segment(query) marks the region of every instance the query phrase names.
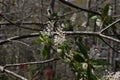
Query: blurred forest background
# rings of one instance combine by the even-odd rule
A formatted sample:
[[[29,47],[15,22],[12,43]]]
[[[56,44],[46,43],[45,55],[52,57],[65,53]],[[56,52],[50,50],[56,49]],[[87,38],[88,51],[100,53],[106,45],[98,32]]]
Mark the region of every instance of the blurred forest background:
[[[120,71],[120,7],[120,0],[0,0],[0,80],[81,80],[94,80],[101,79],[107,75],[111,75],[111,73]],[[95,70],[97,78],[90,78],[89,69],[85,70],[81,66],[85,67],[91,65],[95,65],[93,60],[98,61],[95,64],[99,64],[99,66],[97,65],[97,69],[90,67],[90,71]],[[81,42],[81,45],[77,46],[77,42]],[[80,49],[80,53],[79,55],[78,46]],[[86,62],[90,60],[92,62]],[[43,35],[46,34],[48,35]],[[86,53],[83,52],[88,52]],[[102,79],[105,80],[107,79]],[[116,80],[118,79],[113,79]]]

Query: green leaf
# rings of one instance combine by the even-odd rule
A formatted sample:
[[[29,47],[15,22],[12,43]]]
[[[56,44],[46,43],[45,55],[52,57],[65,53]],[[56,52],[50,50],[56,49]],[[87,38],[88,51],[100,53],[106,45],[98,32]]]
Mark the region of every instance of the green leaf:
[[[62,47],[57,48],[61,51],[58,52],[61,58],[64,58],[65,54],[65,50],[64,47],[60,46]]]
[[[76,62],[73,63],[76,68],[81,68],[82,65],[80,63]]]
[[[93,66],[90,64],[88,64],[87,72],[88,80],[98,80],[97,76],[94,74],[93,75],[92,69],[93,71]]]
[[[45,58],[47,58],[48,54],[48,48],[46,44],[42,50],[42,56]]]
[[[83,54],[85,58],[89,59],[89,57],[87,51],[87,46],[86,48],[80,40],[77,44],[81,53]]]
[[[66,20],[64,26],[65,24],[64,30],[69,31],[73,31],[73,27],[72,22],[71,20]]]
[[[112,23],[113,20],[112,17],[107,15],[107,17],[106,15],[103,19],[103,25],[106,26],[107,26],[111,23]]]
[[[92,77],[92,69],[90,65],[88,63],[87,72],[88,80],[93,80]]]
[[[70,46],[70,42],[66,40],[62,43],[62,46],[65,48],[69,48]]]
[[[44,40],[48,39],[50,37],[46,34],[42,34],[41,36],[43,39]]]
[[[49,38],[47,39],[49,44],[53,46],[54,44],[54,39],[53,38]]]
[[[51,15],[51,19],[54,20],[58,20],[59,18],[57,13],[52,13]]]
[[[85,62],[84,58],[78,54],[75,54],[73,57],[74,60],[78,62]]]
[[[102,14],[104,18],[107,14],[108,16],[108,12],[110,4],[106,4],[102,9]]]
[[[96,15],[92,13],[89,13],[88,17],[90,18]]]
[[[40,37],[36,39],[36,41],[37,43],[41,43],[45,41]]]

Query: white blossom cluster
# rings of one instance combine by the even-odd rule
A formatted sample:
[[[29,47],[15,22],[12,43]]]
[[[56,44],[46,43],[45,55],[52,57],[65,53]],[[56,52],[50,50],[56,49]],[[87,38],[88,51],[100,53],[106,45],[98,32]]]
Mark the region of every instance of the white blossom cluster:
[[[63,27],[61,26],[59,26],[56,31],[57,34],[54,36],[54,39],[55,45],[62,44],[65,40],[65,33],[64,35],[62,29],[63,31]]]
[[[63,29],[64,25],[62,23],[60,26],[60,23],[56,29],[56,31],[54,31],[55,26],[54,28],[54,22],[50,21],[48,21],[48,25],[46,29],[45,28],[44,33],[48,35],[49,36],[50,36],[54,35],[54,40],[55,45],[62,44],[65,40],[65,34],[63,34]],[[53,32],[57,32],[56,33],[55,36]]]
[[[120,80],[120,72],[119,71],[114,73],[109,73],[108,75],[104,76],[106,80]]]
[[[44,32],[48,35],[51,36],[53,31],[54,25],[54,23],[49,21],[48,20],[48,25]]]

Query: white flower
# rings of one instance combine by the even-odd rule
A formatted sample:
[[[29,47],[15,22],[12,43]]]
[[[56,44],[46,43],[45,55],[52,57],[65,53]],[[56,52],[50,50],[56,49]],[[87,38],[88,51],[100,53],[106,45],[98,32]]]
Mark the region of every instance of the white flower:
[[[88,66],[88,64],[87,63],[83,63],[82,66],[82,68],[86,70]]]
[[[98,19],[96,20],[96,24],[98,27],[102,27],[103,23],[100,19]]]
[[[113,7],[109,6],[108,15],[111,16],[112,16],[112,8]]]
[[[75,12],[70,19],[72,22],[75,22],[77,15]]]
[[[66,39],[65,40],[65,35],[61,36],[59,35],[55,35],[54,38],[55,45],[62,44]]]
[[[57,49],[57,52],[60,53],[62,52],[62,49]]]
[[[81,26],[86,27],[86,21],[82,23]]]

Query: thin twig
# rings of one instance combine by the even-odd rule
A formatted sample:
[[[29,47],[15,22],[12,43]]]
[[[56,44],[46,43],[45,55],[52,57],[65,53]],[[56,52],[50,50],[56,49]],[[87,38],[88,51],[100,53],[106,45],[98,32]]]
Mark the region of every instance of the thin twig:
[[[10,42],[12,41],[10,40],[17,40],[27,38],[39,36],[39,33],[33,33],[31,34],[19,36],[16,36],[9,38],[5,40],[1,40],[0,43],[0,45]]]
[[[12,24],[8,22],[0,22],[0,25],[38,25],[43,26],[47,26],[47,24],[46,23],[42,23],[32,22],[16,22],[13,24]]]
[[[7,64],[3,67],[5,68],[10,67],[14,67],[22,65],[31,65],[38,64],[42,64],[54,61],[59,60],[59,58],[54,58],[46,60],[42,61],[32,62],[21,63],[11,64]]]
[[[13,72],[4,68],[3,66],[0,66],[0,71],[10,74],[22,80],[28,80],[28,79],[24,77]]]
[[[114,51],[117,53],[120,53],[120,52],[119,52],[115,49],[108,43],[102,38],[99,38],[107,45]]]
[[[114,25],[119,22],[120,22],[120,19],[119,19],[115,21],[104,28],[99,32],[101,33],[103,32]]]
[[[32,47],[28,44],[24,42],[16,40],[12,40],[11,42],[16,42],[24,45],[30,48]]]
[[[101,34],[99,34],[99,38],[100,37],[113,41],[120,43],[120,40],[118,39],[116,39],[112,37]]]
[[[8,21],[11,25],[14,25],[18,27],[19,28],[21,28],[34,31],[41,31],[39,29],[35,29],[27,27],[24,27],[20,25],[16,24],[15,24],[7,18],[2,14],[0,12],[0,18],[1,16],[4,20]]]
[[[37,70],[37,71],[30,80],[34,80],[34,79],[40,72],[40,70]]]

